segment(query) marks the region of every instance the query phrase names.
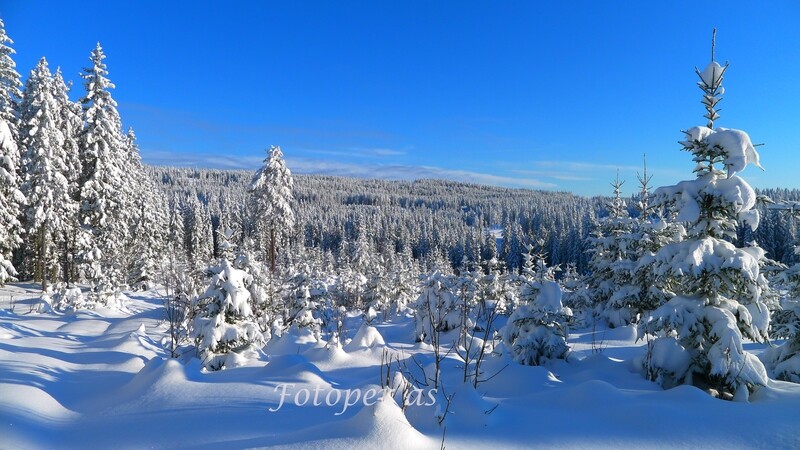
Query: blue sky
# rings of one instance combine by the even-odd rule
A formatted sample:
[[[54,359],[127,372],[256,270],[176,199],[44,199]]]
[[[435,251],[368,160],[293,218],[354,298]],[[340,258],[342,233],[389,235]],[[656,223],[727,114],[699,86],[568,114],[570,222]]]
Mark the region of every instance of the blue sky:
[[[751,167],[742,174],[755,186],[800,188],[800,126],[797,121],[800,108],[800,3],[793,1],[748,2],[628,1],[600,2],[371,1],[177,2],[143,0],[137,2],[0,0],[0,15],[15,43],[17,67],[24,78],[42,55],[76,84],[73,98],[83,93],[79,73],[97,40],[103,45],[124,125],[135,128],[143,158],[147,163],[206,167],[258,168],[268,145],[281,145],[292,171],[390,178],[437,177],[508,186],[570,191],[583,195],[607,194],[618,167],[626,195],[634,191],[644,152],[656,187],[692,177],[690,155],[679,150],[680,130],[705,123],[694,68],[709,61],[711,29],[718,27],[717,59],[730,62],[719,126],[744,129],[758,143],[766,173]]]

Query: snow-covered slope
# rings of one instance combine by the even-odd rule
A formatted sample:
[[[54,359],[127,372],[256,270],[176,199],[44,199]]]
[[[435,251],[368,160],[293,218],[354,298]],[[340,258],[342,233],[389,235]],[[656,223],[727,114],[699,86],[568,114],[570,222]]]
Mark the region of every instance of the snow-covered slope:
[[[277,446],[319,448],[439,448],[443,432],[435,417],[446,409],[441,395],[426,392],[404,411],[381,390],[381,362],[389,355],[404,361],[412,373],[433,363],[431,346],[413,343],[413,321],[407,318],[363,328],[356,318],[347,326],[352,342],[341,347],[308,341],[307,336],[286,335],[271,342],[258,360],[245,367],[205,373],[197,359],[171,360],[162,345],[166,327],[161,321],[163,311],[156,291],[130,295],[129,313],[112,310],[81,311],[71,314],[30,312],[35,304],[31,286],[5,286],[0,293],[0,448],[232,448]],[[772,381],[744,403],[717,400],[693,387],[683,386],[666,391],[644,379],[633,367],[645,351],[631,326],[570,335],[573,352],[568,361],[545,367],[519,366],[503,355],[493,355],[485,362],[486,375],[498,374],[475,389],[463,381],[460,363],[451,353],[443,364],[443,382],[447,396],[454,394],[444,422],[444,444],[450,448],[514,447],[521,448],[652,447],[693,448],[797,448],[800,444],[800,385]],[[748,350],[758,353],[764,348],[749,343]]]

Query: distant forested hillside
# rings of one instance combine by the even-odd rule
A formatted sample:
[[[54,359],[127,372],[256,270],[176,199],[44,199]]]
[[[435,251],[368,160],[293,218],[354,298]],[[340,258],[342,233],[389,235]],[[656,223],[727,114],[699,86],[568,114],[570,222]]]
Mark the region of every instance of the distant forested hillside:
[[[370,247],[378,253],[393,252],[399,253],[408,248],[416,259],[423,261],[446,257],[454,268],[479,264],[496,256],[511,270],[519,270],[526,246],[543,240],[550,265],[574,265],[579,274],[585,272],[590,255],[586,252],[585,243],[597,220],[607,215],[607,197],[585,198],[568,193],[505,188],[439,180],[397,181],[294,174],[297,222],[293,233],[304,246],[317,248],[341,258],[362,234],[370,241]],[[170,200],[171,208],[191,208],[193,198],[197,198],[203,214],[209,214],[214,228],[218,226],[221,217],[238,224],[243,241],[247,235],[247,187],[253,175],[252,171],[237,170],[148,167],[148,171]],[[793,245],[797,235],[797,228],[786,214],[762,205],[762,221],[755,235],[744,228],[739,230],[739,241],[755,240],[766,250],[769,257],[787,263],[794,262]],[[800,190],[771,189],[759,192],[776,200],[800,201]],[[627,202],[630,215],[637,215],[633,197]]]

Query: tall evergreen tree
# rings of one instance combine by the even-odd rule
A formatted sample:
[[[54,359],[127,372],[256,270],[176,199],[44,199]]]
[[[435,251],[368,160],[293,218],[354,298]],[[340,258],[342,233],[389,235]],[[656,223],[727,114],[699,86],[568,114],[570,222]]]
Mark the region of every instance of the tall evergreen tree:
[[[185,246],[189,263],[196,269],[201,268],[212,260],[213,256],[213,243],[211,219],[207,208],[200,202],[195,194],[190,194],[184,204],[183,210],[184,216],[184,232]]]
[[[128,278],[129,284],[145,287],[151,284],[154,280],[161,257],[166,247],[168,220],[166,216],[166,202],[161,192],[157,190],[153,182],[144,171],[138,149],[136,145],[134,131],[130,129],[126,137],[128,164],[131,176],[128,185],[134,188],[130,194],[132,200],[125,205],[128,211],[130,230],[128,243],[125,247],[129,255],[128,260]]]
[[[79,183],[82,173],[80,157],[80,136],[82,132],[83,124],[82,109],[80,103],[71,101],[69,97],[71,83],[66,83],[59,67],[53,77],[53,96],[58,108],[58,113],[56,117],[57,125],[63,136],[63,152],[65,156],[66,175],[70,184],[71,196],[77,199],[79,195]]]
[[[81,227],[79,202],[80,196],[80,181],[82,173],[80,158],[80,148],[79,141],[83,126],[82,110],[80,104],[69,99],[70,86],[64,81],[61,70],[57,69],[53,82],[54,89],[53,94],[58,110],[56,118],[57,126],[62,135],[62,151],[64,159],[65,176],[69,186],[70,202],[76,205],[70,209],[71,215],[63,218],[65,225],[61,253],[62,253],[63,279],[68,282],[78,280],[76,263],[79,255],[85,248],[91,236]]]
[[[57,277],[60,248],[64,248],[66,237],[70,234],[69,219],[75,215],[77,206],[71,196],[63,144],[65,138],[59,128],[59,106],[54,96],[56,88],[46,60],[42,58],[29,76],[21,104],[21,130],[25,173],[22,190],[28,200],[24,213],[24,221],[30,253],[34,260],[33,274],[35,279],[42,282],[42,290],[46,289],[48,280]]]
[[[18,219],[20,214],[19,205],[24,200],[21,192],[18,188],[19,184],[14,160],[7,155],[17,154],[17,147],[10,129],[5,119],[0,119],[0,286],[9,281],[16,280],[17,271],[12,262],[12,251],[22,243],[20,236],[21,224]]]
[[[666,386],[683,383],[696,384],[725,397],[732,395],[746,399],[750,391],[767,382],[765,368],[758,359],[743,349],[743,336],[763,343],[767,338],[769,313],[761,295],[767,284],[759,268],[765,252],[756,246],[738,248],[730,242],[735,236],[737,220],[755,229],[758,225],[759,213],[755,210],[756,194],[746,181],[736,175],[750,163],[759,167],[759,157],[748,135],[739,130],[712,127],[719,117],[717,107],[722,91],[722,78],[728,66],[721,67],[714,59],[712,43],[712,60],[702,72],[698,70],[708,122],[706,126],[694,127],[685,132],[684,149],[692,153],[695,164],[696,179],[661,188],[655,191],[655,200],[675,210],[677,220],[688,223],[687,237],[684,241],[665,245],[655,254],[655,271],[662,279],[663,286],[676,295],[640,324],[639,337],[656,334],[658,338],[651,342],[645,368],[648,376]]]
[[[6,33],[3,21],[0,18],[0,137],[0,207],[0,276],[0,285],[16,275],[16,271],[11,262],[11,253],[22,244],[22,229],[19,219],[24,198],[20,190],[20,152],[18,128],[17,102],[22,96],[20,89],[22,85],[12,55],[16,52],[10,46],[13,42]]]
[[[672,242],[680,241],[685,233],[683,226],[679,223],[669,222],[665,218],[659,217],[651,203],[650,182],[653,175],[648,175],[645,161],[643,174],[637,174],[640,185],[640,191],[635,205],[639,215],[633,223],[633,238],[631,242],[635,256],[634,260],[638,261],[633,274],[633,284],[638,287],[638,294],[631,305],[632,313],[641,318],[666,302],[671,297],[670,293],[659,287],[659,279],[654,270],[655,254],[665,245]]]
[[[294,183],[291,173],[285,163],[280,147],[272,146],[269,151],[263,167],[256,172],[249,188],[254,209],[254,222],[259,243],[268,249],[268,257],[271,271],[275,271],[276,254],[279,247],[292,232],[295,221],[295,216],[292,208]]]
[[[635,242],[632,236],[633,222],[628,213],[627,206],[621,196],[621,182],[618,174],[612,185],[614,189],[614,199],[607,205],[609,216],[601,220],[590,240],[592,244],[592,255],[589,264],[591,273],[587,281],[594,307],[591,313],[600,316],[612,327],[627,325],[636,319],[631,307],[638,295],[638,288],[632,285],[631,281],[636,263],[633,249]]]
[[[173,195],[169,203],[168,233],[167,234],[167,252],[171,259],[170,263],[179,263],[186,262],[185,227],[185,223],[183,211],[184,207],[177,195]]]
[[[94,263],[89,275],[95,284],[94,291],[98,291],[101,278],[106,289],[114,290],[124,282],[124,269],[118,256],[127,235],[127,225],[121,218],[121,204],[129,200],[119,195],[127,192],[122,185],[129,175],[123,171],[121,165],[125,143],[122,135],[120,118],[116,108],[117,104],[111,96],[110,91],[114,86],[107,77],[107,67],[103,61],[106,57],[99,43],[90,55],[91,67],[85,68],[83,75],[86,94],[81,100],[85,127],[80,139],[81,162],[82,170],[80,198],[82,223],[92,233],[92,247],[86,254],[86,260]]]
[[[16,64],[11,56],[16,53],[14,49],[9,46],[14,42],[6,33],[3,21],[0,18],[0,119],[6,122],[14,141],[18,142],[19,137],[18,132],[18,117],[16,113],[17,106],[17,102],[22,96],[20,89],[22,85],[20,74],[16,70]],[[19,161],[15,159],[11,162],[16,165]]]

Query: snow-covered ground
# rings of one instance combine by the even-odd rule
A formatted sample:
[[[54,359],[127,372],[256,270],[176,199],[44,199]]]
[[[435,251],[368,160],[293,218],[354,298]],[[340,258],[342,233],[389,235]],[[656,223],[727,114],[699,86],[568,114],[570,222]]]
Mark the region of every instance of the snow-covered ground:
[[[35,312],[35,285],[12,285],[0,289],[0,448],[232,448],[277,446],[328,448],[440,448],[443,432],[435,417],[445,409],[441,396],[422,391],[416,403],[404,411],[380,390],[382,361],[388,354],[405,361],[410,374],[432,363],[434,356],[429,345],[413,343],[414,319],[403,318],[364,329],[356,316],[347,324],[350,342],[341,347],[316,342],[312,337],[288,334],[269,343],[260,359],[248,366],[216,372],[204,372],[197,358],[185,361],[170,359],[162,344],[166,330],[161,302],[156,292],[132,293],[127,312],[104,309],[71,313]],[[800,448],[800,385],[774,381],[751,396],[749,404],[717,400],[695,388],[684,386],[666,391],[643,378],[633,363],[645,353],[631,326],[618,329],[580,332],[569,335],[573,351],[568,361],[544,367],[519,366],[502,354],[487,357],[484,374],[497,375],[473,389],[464,379],[459,360],[451,353],[443,364],[443,385],[448,396],[455,393],[445,418],[444,445],[450,448],[578,448],[601,447],[632,448]],[[748,350],[759,354],[764,346],[748,344]]]

